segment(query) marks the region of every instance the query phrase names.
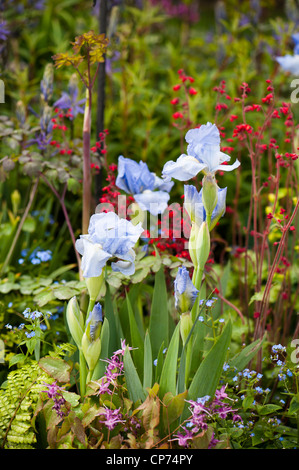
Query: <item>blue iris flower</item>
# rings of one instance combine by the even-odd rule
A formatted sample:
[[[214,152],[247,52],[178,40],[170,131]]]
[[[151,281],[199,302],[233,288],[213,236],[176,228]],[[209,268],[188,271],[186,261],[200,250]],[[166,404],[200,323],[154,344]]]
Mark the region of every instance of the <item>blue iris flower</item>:
[[[294,55],[286,54],[288,55],[282,56],[278,56],[277,55],[276,60],[280,65],[286,72],[289,72],[294,75],[299,75],[299,33],[292,34],[292,38],[295,44],[294,49]]]
[[[178,272],[176,278],[174,282],[175,306],[177,310],[181,313],[187,312],[191,310],[194,304],[197,297],[199,291],[195,287],[192,282],[190,278],[189,273],[185,266],[183,266],[178,269]]]
[[[216,125],[209,122],[207,124],[194,129],[189,130],[186,134],[185,139],[188,144],[187,151],[187,155],[183,154],[178,158],[176,162],[170,161],[165,164],[161,175],[168,181],[172,178],[182,181],[186,181],[196,176],[200,171],[214,173],[219,170],[224,171],[232,171],[240,165],[240,161],[236,160],[233,165],[222,164],[230,161],[230,156],[220,151],[220,134]]]
[[[133,195],[134,198],[142,210],[148,211],[152,214],[156,216],[160,213],[164,212],[168,205],[169,193],[174,183],[170,181],[166,182],[154,173],[150,171],[146,163],[142,161],[138,163],[133,160],[119,156],[118,163],[118,175],[116,181],[116,186],[128,193]]]
[[[200,226],[206,219],[206,213],[202,199],[202,188],[199,193],[194,186],[190,185],[184,185],[184,206],[192,222]],[[211,219],[210,231],[214,228],[219,219],[224,215],[226,208],[226,200],[227,188],[218,188],[218,197],[216,206],[213,211]]]
[[[135,271],[135,253],[133,249],[143,230],[141,223],[134,225],[128,220],[120,218],[113,212],[95,214],[91,216],[88,230],[88,234],[81,235],[76,242],[76,249],[82,256],[82,269],[84,278],[100,276],[105,265],[110,258],[118,258],[118,262],[111,262],[112,271],[121,272],[126,275],[132,275]]]

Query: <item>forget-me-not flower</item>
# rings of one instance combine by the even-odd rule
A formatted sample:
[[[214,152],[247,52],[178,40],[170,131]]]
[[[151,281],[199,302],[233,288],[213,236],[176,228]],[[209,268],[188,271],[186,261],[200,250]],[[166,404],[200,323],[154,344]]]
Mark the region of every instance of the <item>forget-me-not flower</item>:
[[[220,134],[216,125],[209,122],[205,125],[202,125],[198,128],[192,129],[187,132],[185,138],[188,144],[187,149],[187,155],[183,154],[178,158],[176,162],[170,161],[165,164],[161,175],[168,180],[172,178],[182,181],[186,181],[196,176],[201,170],[205,173],[214,173],[219,170],[224,171],[232,171],[240,165],[240,161],[236,160],[233,165],[229,165],[223,164],[230,160],[230,156],[220,151]]]
[[[178,269],[178,272],[176,278],[174,282],[175,306],[177,310],[181,313],[187,312],[191,310],[194,304],[197,297],[199,291],[195,287],[193,284],[188,271],[184,265]]]
[[[299,33],[292,34],[292,38],[295,44],[294,49],[294,55],[286,54],[288,55],[282,56],[278,56],[277,55],[276,60],[285,71],[289,72],[294,75],[299,75]]]
[[[116,186],[128,193],[133,195],[134,199],[142,210],[149,211],[152,215],[156,216],[160,213],[164,212],[168,205],[169,193],[174,183],[170,181],[166,182],[154,173],[150,171],[146,163],[142,161],[138,163],[135,161],[119,155],[118,164],[118,175],[116,179]]]
[[[192,222],[199,226],[206,220],[206,213],[203,202],[202,197],[202,188],[199,193],[196,188],[192,185],[184,185],[184,206]],[[212,213],[210,230],[214,227],[220,218],[224,215],[226,208],[226,198],[227,188],[218,188],[218,197],[216,206]]]
[[[134,225],[129,221],[120,217],[112,211],[107,213],[93,214],[90,219],[88,234],[80,235],[80,238],[76,240],[76,249],[82,256],[82,265],[83,277],[97,277],[101,275],[103,268],[110,258],[118,258],[118,262],[111,262],[112,271],[121,272],[126,275],[132,275],[135,271],[135,253],[133,248],[144,229],[142,228],[141,223]]]

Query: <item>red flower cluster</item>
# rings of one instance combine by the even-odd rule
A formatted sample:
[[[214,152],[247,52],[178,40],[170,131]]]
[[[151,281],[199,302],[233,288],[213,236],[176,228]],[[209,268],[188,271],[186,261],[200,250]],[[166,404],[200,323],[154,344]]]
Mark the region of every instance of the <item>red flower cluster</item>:
[[[189,105],[188,98],[197,94],[197,90],[193,87],[189,85],[194,82],[194,78],[185,74],[184,69],[178,70],[178,74],[180,82],[172,87],[174,92],[183,91],[182,97],[175,96],[170,102],[174,107],[180,106],[180,109],[175,110],[172,115],[173,119],[179,122],[174,122],[173,125],[181,130],[189,128],[193,124],[190,120],[189,113]]]

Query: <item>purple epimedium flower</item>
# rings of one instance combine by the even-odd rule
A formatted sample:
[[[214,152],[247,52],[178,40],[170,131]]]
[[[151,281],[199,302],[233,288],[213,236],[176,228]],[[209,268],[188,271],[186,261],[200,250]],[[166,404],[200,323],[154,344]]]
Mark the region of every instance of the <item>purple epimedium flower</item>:
[[[176,162],[170,161],[165,164],[161,175],[168,181],[172,178],[182,181],[186,181],[196,176],[199,172],[210,173],[214,173],[219,170],[224,171],[232,171],[241,164],[237,159],[232,166],[225,164],[230,160],[230,156],[220,151],[220,134],[218,129],[215,124],[208,123],[194,129],[189,130],[186,134],[185,138],[188,144],[187,149],[187,155],[183,154],[178,158]]]
[[[111,265],[113,271],[122,273],[128,276],[135,272],[135,253],[133,248],[144,230],[140,224],[134,225],[128,220],[120,218],[113,212],[104,213],[96,214],[91,216],[88,230],[88,234],[81,235],[76,242],[76,249],[82,256],[82,269],[84,278],[100,276],[105,265],[110,258],[118,258],[118,262],[112,262]]]
[[[104,408],[100,415],[104,417],[104,419],[99,421],[104,424],[109,430],[113,430],[118,424],[122,424],[125,422],[122,418],[122,415],[120,411],[120,408],[113,410],[108,408]]]
[[[149,212],[156,217],[159,213],[163,213],[167,207],[169,198],[170,198],[169,193],[174,183],[172,182],[166,182],[154,173],[150,171],[146,163],[142,161],[138,163],[135,161],[119,155],[118,164],[118,175],[116,181],[116,186],[129,194],[131,193],[141,209]]]
[[[198,192],[196,188],[192,185],[184,185],[184,206],[191,220],[191,222],[197,224],[199,227],[206,219],[206,213],[202,198],[203,189]],[[224,215],[226,208],[226,198],[227,188],[218,188],[218,192],[217,203],[212,213],[210,229],[214,228],[219,219]]]

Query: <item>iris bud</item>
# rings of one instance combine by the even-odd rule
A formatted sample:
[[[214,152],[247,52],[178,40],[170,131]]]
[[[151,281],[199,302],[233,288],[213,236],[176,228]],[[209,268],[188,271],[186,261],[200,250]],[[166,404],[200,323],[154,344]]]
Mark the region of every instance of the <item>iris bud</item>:
[[[210,250],[210,234],[207,222],[203,222],[200,227],[198,231],[196,242],[196,251],[197,265],[199,269],[204,270],[204,267],[209,256]]]
[[[182,340],[184,346],[192,327],[192,321],[191,316],[189,312],[185,313],[183,313],[180,318],[180,333]]]
[[[101,341],[100,336],[102,324],[102,308],[98,302],[90,313],[86,323],[86,327],[82,339],[82,349],[87,363],[90,371],[94,369],[99,359],[101,351]]]
[[[84,322],[83,315],[80,309],[79,305],[75,296],[70,299],[67,306],[66,315],[67,322],[71,335],[79,349],[81,348],[81,343],[83,334],[84,326]]]
[[[202,199],[206,213],[208,217],[211,217],[214,210],[217,204],[218,196],[218,187],[215,179],[215,175],[211,173],[207,173],[203,180]]]

